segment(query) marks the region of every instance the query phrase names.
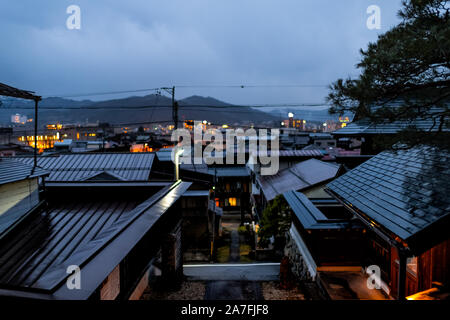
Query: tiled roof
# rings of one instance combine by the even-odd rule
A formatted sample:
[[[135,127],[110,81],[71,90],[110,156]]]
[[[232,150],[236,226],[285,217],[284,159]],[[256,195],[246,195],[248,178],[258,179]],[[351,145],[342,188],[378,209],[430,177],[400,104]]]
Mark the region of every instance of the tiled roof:
[[[0,185],[12,182],[23,180],[29,178],[33,178],[48,175],[49,172],[38,167],[37,166],[33,172],[33,158],[31,158],[30,164],[21,163],[10,158],[0,158]]]
[[[50,171],[50,175],[46,181],[80,181],[108,175],[108,179],[113,179],[125,181],[143,181],[148,180],[155,155],[152,153],[90,153],[88,154],[67,154],[55,156],[40,156],[38,159],[38,166]],[[15,157],[14,159],[23,163],[29,164],[33,162],[33,157]]]
[[[414,126],[419,130],[428,131],[437,131],[441,122],[437,118],[435,125],[432,119],[417,119],[409,121],[404,120],[400,121],[387,122],[378,123],[374,123],[366,119],[361,119],[361,120],[350,123],[346,126],[333,132],[333,135],[363,135],[386,134],[394,134],[409,127]],[[446,131],[450,131],[450,129],[444,126],[443,126],[442,130]]]
[[[436,223],[442,218],[450,214],[450,169],[449,165],[450,159],[449,153],[440,150],[434,147],[420,146],[408,150],[396,151],[385,151],[370,159],[327,185],[327,190],[347,204],[363,213],[373,220],[404,240],[411,238],[424,229]]]
[[[299,191],[333,178],[337,175],[341,166],[336,164],[325,162],[315,159],[308,159],[310,160],[303,161],[289,168],[282,170],[275,175],[259,176],[257,178],[266,199],[269,201],[273,199],[278,195],[292,190]]]

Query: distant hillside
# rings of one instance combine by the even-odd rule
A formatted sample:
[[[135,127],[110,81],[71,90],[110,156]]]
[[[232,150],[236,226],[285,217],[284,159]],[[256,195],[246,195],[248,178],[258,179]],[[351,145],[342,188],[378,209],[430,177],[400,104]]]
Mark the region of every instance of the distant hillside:
[[[172,120],[171,99],[165,96],[152,94],[144,96],[135,96],[119,99],[99,101],[84,100],[80,101],[55,97],[45,98],[39,103],[39,120],[40,124],[59,122],[65,123],[84,122],[108,122],[112,124],[126,123],[168,121]],[[179,120],[207,120],[214,123],[226,123],[249,122],[255,123],[276,120],[277,118],[267,113],[247,107],[235,106],[211,97],[193,96],[179,100]],[[11,115],[16,113],[25,114],[30,117],[34,116],[34,106],[32,102],[19,100],[5,102],[1,107],[0,122],[5,124],[10,122]]]
[[[188,105],[207,106],[232,106],[232,105],[216,99],[211,97],[204,97],[195,95],[181,100],[179,102],[180,105]]]

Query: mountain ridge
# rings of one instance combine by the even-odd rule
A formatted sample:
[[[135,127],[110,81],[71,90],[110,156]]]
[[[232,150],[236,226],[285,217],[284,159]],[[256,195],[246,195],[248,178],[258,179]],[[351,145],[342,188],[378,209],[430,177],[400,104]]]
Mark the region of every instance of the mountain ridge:
[[[57,97],[43,98],[39,105],[39,124],[59,122],[108,122],[112,124],[122,123],[126,120],[130,122],[168,122],[172,119],[171,98],[161,95],[150,94],[145,96],[132,96],[124,98],[99,101],[83,100],[75,100]],[[179,120],[207,120],[214,123],[263,122],[276,120],[276,117],[264,112],[245,106],[239,106],[239,112],[236,106],[211,97],[193,95],[179,100]],[[33,101],[15,100],[8,102],[0,107],[4,110],[10,110],[9,115],[5,112],[0,113],[0,122],[9,124],[11,115],[15,113],[25,114],[34,118],[34,105]]]

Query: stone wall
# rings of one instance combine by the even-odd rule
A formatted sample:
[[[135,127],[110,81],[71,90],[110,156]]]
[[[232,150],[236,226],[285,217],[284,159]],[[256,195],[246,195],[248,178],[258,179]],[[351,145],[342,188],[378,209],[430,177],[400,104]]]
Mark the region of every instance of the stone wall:
[[[175,283],[179,281],[183,274],[183,264],[182,241],[182,224],[180,220],[174,228],[165,238],[162,245],[162,273],[163,277],[166,281]]]
[[[317,267],[301,237],[295,227],[291,225],[291,229],[286,233],[286,243],[284,251],[285,256],[288,257],[292,273],[300,281],[315,281],[317,273]]]

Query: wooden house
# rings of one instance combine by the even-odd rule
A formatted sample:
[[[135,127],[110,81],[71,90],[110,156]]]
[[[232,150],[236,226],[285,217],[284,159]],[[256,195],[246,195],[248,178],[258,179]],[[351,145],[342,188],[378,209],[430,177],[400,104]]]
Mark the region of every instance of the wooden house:
[[[401,299],[419,292],[429,289],[438,284],[444,289],[450,282],[450,211],[449,184],[450,178],[449,153],[431,146],[419,146],[407,150],[387,151],[381,153],[328,184],[326,190],[337,199],[351,212],[363,222],[368,230],[365,236],[368,247],[364,265],[378,265],[381,270],[381,280],[386,291],[393,297]]]

